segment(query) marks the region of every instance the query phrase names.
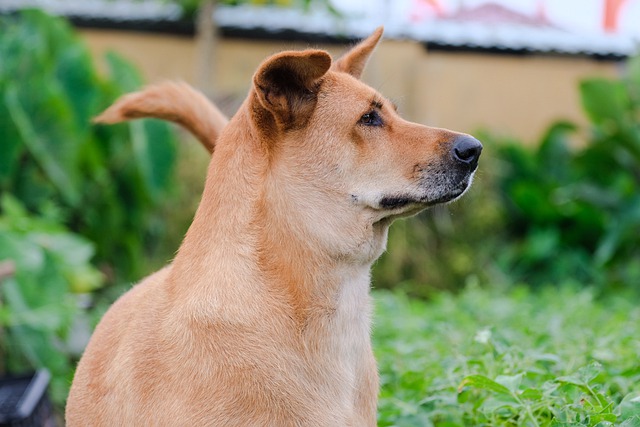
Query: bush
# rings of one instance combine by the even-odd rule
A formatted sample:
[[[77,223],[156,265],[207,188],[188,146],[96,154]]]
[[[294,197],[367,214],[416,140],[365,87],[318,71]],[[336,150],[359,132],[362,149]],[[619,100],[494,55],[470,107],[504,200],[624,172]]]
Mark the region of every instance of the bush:
[[[156,121],[138,121],[116,126],[91,126],[91,118],[109,105],[119,94],[140,88],[141,79],[131,65],[116,55],[106,57],[110,78],[102,78],[97,74],[88,50],[64,21],[35,10],[27,10],[18,15],[0,17],[1,36],[0,41],[0,126],[1,143],[0,170],[0,192],[14,194],[30,212],[40,213],[54,205],[58,212],[58,217],[71,230],[87,237],[96,244],[96,259],[111,280],[131,281],[144,274],[143,257],[153,252],[155,243],[162,237],[162,223],[155,211],[160,201],[165,198],[174,167],[175,145],[171,131],[166,124]]]
[[[561,121],[550,126],[539,143],[532,147],[517,141],[494,138],[487,134],[481,137],[485,145],[476,180],[468,195],[453,205],[434,209],[413,219],[392,225],[389,237],[389,250],[374,268],[374,284],[383,288],[399,287],[412,295],[429,296],[436,289],[458,290],[469,280],[479,279],[483,284],[525,283],[532,286],[570,281],[612,289],[636,287],[640,279],[640,192],[640,57],[629,62],[627,77],[620,80],[588,79],[580,83],[582,103],[592,127],[586,131],[571,123]]]
[[[28,214],[16,199],[6,195],[1,200],[2,214],[0,218],[0,260],[12,259],[16,267],[16,275],[1,282],[0,329],[6,331],[2,336],[0,374],[23,372],[46,366],[52,375],[51,392],[54,402],[60,405],[65,402],[72,376],[78,351],[68,343],[70,332],[80,313],[76,292],[85,292],[101,285],[104,276],[90,264],[94,251],[93,245],[85,239],[69,232],[52,217],[35,217]]]
[[[35,10],[27,10],[17,15],[0,17],[0,164],[0,261],[11,259],[17,267],[16,277],[4,280],[1,286],[0,327],[6,332],[0,336],[0,350],[3,362],[0,371],[13,373],[45,367],[52,373],[51,391],[54,402],[60,405],[65,401],[76,360],[85,343],[92,322],[101,311],[79,309],[78,293],[92,292],[106,282],[124,284],[137,279],[149,269],[145,264],[150,255],[158,255],[156,248],[164,233],[163,221],[157,208],[166,201],[173,173],[176,149],[172,130],[160,121],[140,121],[114,126],[91,126],[91,118],[112,103],[120,94],[140,88],[141,80],[134,67],[116,55],[106,56],[109,78],[99,76],[91,60],[89,51],[64,21]],[[110,304],[115,296],[107,294],[100,305]],[[92,265],[92,259],[100,266],[101,272]]]
[[[591,129],[585,143],[578,143],[578,127],[569,123],[557,123],[551,127],[537,148],[532,150],[513,144],[502,147],[500,153],[506,164],[500,181],[508,223],[509,239],[513,242],[501,258],[507,272],[516,280],[536,285],[572,279],[580,283],[616,288],[632,286],[640,282],[640,232],[640,195],[637,190],[640,186],[640,58],[630,62],[628,76],[619,81],[592,79],[583,81],[580,86],[583,106],[591,122]]]

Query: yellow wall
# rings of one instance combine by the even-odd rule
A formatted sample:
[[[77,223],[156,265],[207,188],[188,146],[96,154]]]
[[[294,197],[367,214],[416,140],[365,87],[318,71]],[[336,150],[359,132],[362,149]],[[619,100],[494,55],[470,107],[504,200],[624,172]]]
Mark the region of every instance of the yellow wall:
[[[403,115],[409,119],[430,125],[469,132],[484,128],[502,135],[518,137],[527,142],[534,142],[552,120],[566,118],[580,122],[584,121],[580,107],[577,87],[578,79],[589,76],[615,76],[619,71],[616,63],[591,60],[586,58],[536,55],[516,56],[427,51],[420,44],[406,41],[384,41],[371,61],[364,79],[398,104]],[[181,79],[197,85],[198,48],[193,38],[143,33],[97,30],[81,30],[82,34],[96,57],[101,57],[106,50],[117,51],[138,65],[148,83],[169,79]],[[223,39],[217,45],[211,76],[215,83],[216,98],[243,98],[247,91],[254,71],[264,58],[277,51],[310,47],[305,43]],[[318,46],[327,49],[336,57],[346,46]]]
[[[590,76],[615,76],[617,72],[615,65],[582,58],[531,56],[526,57],[473,55],[456,55],[440,53],[433,53],[420,63],[420,73],[429,77],[419,81],[416,92],[428,99],[420,111],[417,120],[445,127],[457,126],[465,130],[485,127],[501,134],[518,136],[528,142],[535,141],[552,121],[560,119],[569,119],[580,123],[584,122],[577,85],[580,79]]]

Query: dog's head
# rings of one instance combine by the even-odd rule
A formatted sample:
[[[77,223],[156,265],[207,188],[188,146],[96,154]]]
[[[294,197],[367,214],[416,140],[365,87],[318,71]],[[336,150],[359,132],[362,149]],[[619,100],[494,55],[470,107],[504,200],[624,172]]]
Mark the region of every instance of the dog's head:
[[[325,51],[282,52],[266,60],[256,72],[249,102],[250,113],[265,147],[269,152],[271,197],[287,216],[303,216],[303,224],[311,223],[317,238],[331,242],[352,238],[364,258],[377,257],[385,245],[387,227],[394,219],[415,214],[430,206],[451,201],[461,196],[470,185],[483,146],[471,136],[409,122],[400,117],[393,103],[359,80],[366,62],[381,37],[382,29],[378,29],[375,33],[352,49],[335,63]],[[340,243],[339,254],[358,249]]]

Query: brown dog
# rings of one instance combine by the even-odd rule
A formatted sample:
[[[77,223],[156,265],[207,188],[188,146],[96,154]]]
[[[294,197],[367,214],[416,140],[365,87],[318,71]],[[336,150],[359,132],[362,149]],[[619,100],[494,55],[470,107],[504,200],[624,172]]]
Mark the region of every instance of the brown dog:
[[[173,263],[144,280],[115,303],[97,328],[79,364],[68,401],[66,414],[68,426],[132,426],[136,425],[203,426],[375,426],[378,377],[370,342],[370,266],[385,248],[388,227],[393,220],[459,197],[470,185],[482,145],[469,136],[407,122],[398,116],[391,103],[358,79],[382,33],[381,28],[334,63],[325,51],[284,52],[268,58],[257,70],[247,100],[221,133],[227,119],[192,89],[167,84],[125,97],[102,115],[102,120],[112,122],[142,116],[160,117],[181,123],[195,133],[213,152],[201,205]]]

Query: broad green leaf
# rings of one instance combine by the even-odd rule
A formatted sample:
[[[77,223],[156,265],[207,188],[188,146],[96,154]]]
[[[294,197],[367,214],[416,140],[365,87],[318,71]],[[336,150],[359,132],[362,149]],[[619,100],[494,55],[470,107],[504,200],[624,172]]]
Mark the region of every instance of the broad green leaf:
[[[570,375],[572,376],[561,376],[556,378],[555,381],[562,384],[569,384],[579,386],[581,387],[586,385],[586,384],[583,379],[580,378],[574,375]]]
[[[87,293],[95,290],[101,287],[105,280],[104,275],[96,269],[88,265],[72,268],[64,268],[63,273],[65,278],[68,282],[70,290],[75,293]]]
[[[519,372],[519,374],[509,376],[505,375],[500,375],[496,377],[495,382],[504,386],[514,395],[517,393],[522,382],[523,374]]]
[[[585,384],[587,384],[594,380],[603,370],[603,366],[598,362],[591,362],[586,366],[578,370],[578,374]]]
[[[146,160],[149,164],[148,186],[154,198],[158,198],[168,187],[173,176],[175,161],[177,154],[176,141],[167,123],[157,120],[144,120],[144,129],[147,136],[148,145],[146,154],[144,153]]]
[[[508,411],[510,415],[517,413],[521,410],[522,406],[521,404],[509,396],[502,395],[488,397],[481,403],[478,409],[488,415],[493,414],[501,410]]]
[[[26,146],[30,152],[55,186],[59,192],[71,206],[75,206],[79,203],[80,197],[76,187],[76,184],[66,170],[60,166],[50,154],[50,147],[37,131],[32,127],[32,123],[27,113],[23,108],[20,100],[18,96],[18,89],[14,86],[10,86],[5,94],[5,101],[11,116]]]
[[[89,262],[94,254],[94,249],[92,244],[79,236],[63,232],[53,233],[49,232],[45,233],[40,233],[36,231],[30,234],[30,239],[37,243],[42,247],[53,253],[64,257],[64,263],[74,266],[78,266]]]
[[[523,399],[534,401],[537,401],[542,399],[544,395],[545,394],[541,391],[537,389],[533,388],[528,388],[524,390],[523,390],[520,396]]]
[[[627,116],[630,105],[630,100],[622,82],[599,78],[582,81],[580,85],[580,89],[583,107],[593,122],[600,124],[607,122],[617,123],[623,118]]]
[[[98,113],[99,103],[98,80],[93,67],[88,49],[78,41],[76,43],[69,46],[58,59],[56,66],[56,77],[60,82],[63,89],[64,95],[73,109],[76,125],[81,133],[78,137],[83,137],[83,142],[90,127],[92,116]]]
[[[575,136],[578,127],[574,124],[569,122],[556,122],[547,131],[541,142],[536,154],[536,159],[539,165],[543,165],[548,174],[548,178],[559,180],[568,178],[571,171],[570,166],[570,162],[572,157],[570,137]]]
[[[7,188],[10,184],[9,180],[18,164],[18,159],[23,150],[22,142],[15,125],[10,119],[9,112],[6,105],[6,100],[4,98],[0,100],[0,153],[2,153],[0,156],[0,190]],[[0,94],[4,93],[6,85],[0,82]]]
[[[620,412],[620,417],[622,420],[626,420],[630,418],[638,418],[640,421],[640,394],[636,393],[630,393],[625,396],[622,400],[618,408]]]
[[[613,413],[604,413],[592,414],[590,417],[590,421],[591,425],[599,426],[603,427],[612,425],[612,423],[616,422],[617,418]]]
[[[9,259],[14,261],[19,274],[21,269],[28,271],[37,271],[41,270],[44,264],[45,260],[44,254],[38,246],[12,232],[0,230],[0,260],[5,260]]]
[[[640,427],[640,415],[635,415],[632,417],[627,419],[620,424],[620,427]]]
[[[105,56],[109,71],[113,81],[118,83],[119,88],[121,88],[122,93],[138,90],[142,84],[142,78],[139,72],[127,61],[121,56],[114,52],[108,52]]]
[[[503,394],[510,395],[512,394],[510,390],[505,386],[494,381],[485,376],[481,375],[472,375],[465,377],[458,387],[458,392],[461,392],[464,387],[470,387],[492,391]]]

